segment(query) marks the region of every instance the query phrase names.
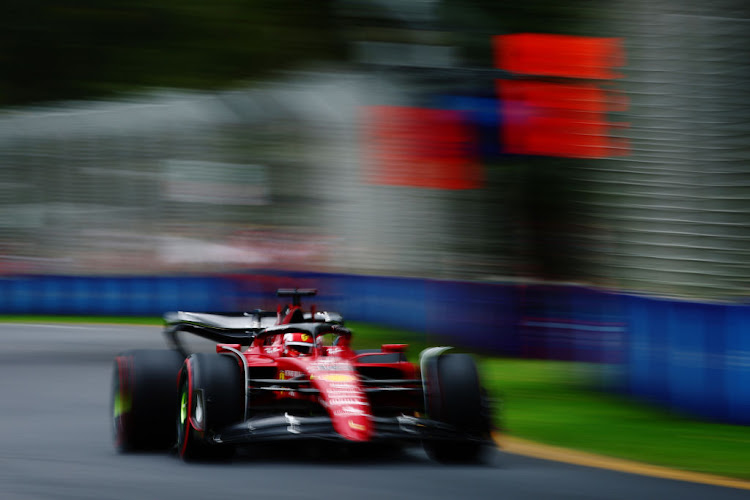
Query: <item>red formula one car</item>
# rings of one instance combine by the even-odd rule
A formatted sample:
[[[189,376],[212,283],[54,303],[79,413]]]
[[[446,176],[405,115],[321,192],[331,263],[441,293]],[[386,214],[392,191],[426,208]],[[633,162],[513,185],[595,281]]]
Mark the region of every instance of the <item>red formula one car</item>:
[[[473,359],[465,354],[448,354],[446,346],[427,349],[421,353],[419,366],[407,361],[404,344],[388,344],[376,351],[356,351],[351,348],[352,332],[344,326],[341,314],[302,309],[300,297],[315,295],[312,289],[281,289],[277,295],[292,298],[292,303],[278,310],[228,314],[178,312],[165,314],[165,333],[174,349],[128,351],[115,357],[112,398],[115,445],[123,451],[174,447],[183,459],[227,456],[239,445],[273,440],[318,439],[354,443],[422,444],[430,456],[442,462],[462,462],[478,460],[485,444],[490,444],[491,417]],[[217,342],[216,353],[187,353],[177,333],[190,332]]]

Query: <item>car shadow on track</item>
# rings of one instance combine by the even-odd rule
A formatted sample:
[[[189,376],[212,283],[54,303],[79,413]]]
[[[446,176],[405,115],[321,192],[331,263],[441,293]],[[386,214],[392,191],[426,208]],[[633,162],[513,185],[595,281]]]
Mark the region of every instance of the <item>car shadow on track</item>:
[[[431,468],[445,466],[430,459],[420,447],[407,447],[368,445],[347,445],[338,443],[322,442],[301,443],[297,442],[282,443],[260,444],[239,448],[227,462],[242,464],[261,463],[265,465],[274,464],[314,465],[359,467],[390,466],[422,468],[426,467]],[[444,465],[448,467],[499,467],[497,448],[488,448],[480,462],[472,464]]]
[[[349,467],[355,469],[360,468],[369,469],[374,467],[384,469],[396,468],[425,469],[445,468],[504,469],[507,465],[500,450],[492,447],[488,447],[481,461],[477,463],[463,464],[442,464],[433,460],[419,447],[407,447],[403,448],[368,445],[350,446],[326,442],[314,442],[310,443],[293,441],[250,445],[238,447],[232,456],[219,458],[214,457],[200,460],[191,459],[188,464],[206,467],[227,467],[280,466],[338,468]],[[131,456],[155,457],[165,452],[154,450],[127,454]],[[175,447],[164,456],[179,462]]]

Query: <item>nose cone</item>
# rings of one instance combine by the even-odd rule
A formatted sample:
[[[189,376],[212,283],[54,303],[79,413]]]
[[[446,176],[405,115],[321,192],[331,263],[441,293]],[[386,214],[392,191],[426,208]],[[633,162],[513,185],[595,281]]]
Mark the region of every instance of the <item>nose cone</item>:
[[[353,371],[324,371],[320,369],[311,375],[311,380],[320,391],[321,404],[326,408],[331,418],[335,431],[347,440],[354,441],[369,441],[373,435],[373,425],[371,421],[371,411],[368,399],[361,387],[358,379]]]

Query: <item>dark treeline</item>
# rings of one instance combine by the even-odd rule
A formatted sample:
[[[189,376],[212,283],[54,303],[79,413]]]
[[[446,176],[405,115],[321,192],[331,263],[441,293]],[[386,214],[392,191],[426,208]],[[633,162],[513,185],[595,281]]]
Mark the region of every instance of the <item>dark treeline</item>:
[[[452,43],[460,47],[464,63],[473,66],[492,65],[490,37],[494,34],[522,31],[575,32],[597,25],[607,11],[591,0],[575,0],[563,3],[552,0],[528,0],[520,4],[483,0],[444,0],[434,5],[435,19],[427,24],[416,24],[405,15],[415,6],[405,0],[401,11],[396,3],[370,0],[5,0],[0,18],[0,106],[17,105],[43,101],[101,96],[143,87],[217,88],[245,80],[260,78],[275,70],[289,68],[308,61],[346,60],[349,42],[366,38],[378,27],[453,32]]]
[[[15,105],[42,101],[96,96],[146,86],[209,88],[221,86],[234,81],[259,77],[270,71],[292,66],[300,61],[342,58],[343,48],[333,25],[336,16],[331,15],[332,2],[328,0],[215,0],[207,1],[175,0],[5,0],[0,18],[0,105]]]

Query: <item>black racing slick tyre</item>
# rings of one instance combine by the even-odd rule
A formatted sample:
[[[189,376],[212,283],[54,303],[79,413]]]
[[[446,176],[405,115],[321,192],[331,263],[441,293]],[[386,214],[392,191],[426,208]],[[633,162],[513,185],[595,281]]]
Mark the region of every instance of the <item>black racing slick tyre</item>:
[[[113,426],[113,436],[115,447],[122,452],[153,450],[166,450],[174,444],[174,431],[173,425],[177,400],[177,375],[184,359],[177,351],[167,350],[131,350],[119,354],[114,361],[111,394],[111,411]]]
[[[426,400],[427,411],[430,418],[453,426],[465,435],[467,439],[424,441],[425,452],[434,460],[445,463],[470,463],[480,461],[490,434],[490,420],[483,390],[480,383],[477,367],[472,357],[466,354],[446,354],[432,359],[427,367],[428,373],[422,375],[428,377]]]
[[[244,416],[245,397],[244,392],[245,379],[244,370],[237,359],[227,355],[196,353],[186,359],[180,371],[176,418],[177,426],[177,447],[179,456],[185,460],[203,460],[229,457],[234,452],[231,446],[212,442],[211,438],[224,427],[241,421]]]

